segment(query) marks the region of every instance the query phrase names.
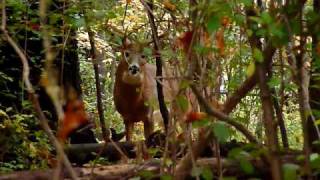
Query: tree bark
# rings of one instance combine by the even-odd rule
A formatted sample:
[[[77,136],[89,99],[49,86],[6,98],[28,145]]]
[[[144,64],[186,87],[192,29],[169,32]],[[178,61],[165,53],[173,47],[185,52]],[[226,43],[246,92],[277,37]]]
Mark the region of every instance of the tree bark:
[[[310,103],[311,108],[313,113],[311,114],[315,117],[309,116],[308,118],[307,127],[307,131],[309,135],[309,143],[311,146],[311,150],[314,152],[319,152],[320,150],[320,146],[312,143],[320,140],[319,133],[320,125],[316,126],[314,122],[314,120],[320,119],[320,114],[315,112],[320,111],[320,86],[319,88],[320,80],[319,76],[320,72],[320,68],[318,64],[319,64],[320,60],[320,54],[317,50],[317,46],[319,48],[319,44],[320,40],[319,35],[320,28],[318,23],[312,25],[313,32],[312,33],[312,53],[311,70],[309,87]],[[320,15],[320,1],[318,0],[314,0],[313,3],[314,12],[318,15]]]

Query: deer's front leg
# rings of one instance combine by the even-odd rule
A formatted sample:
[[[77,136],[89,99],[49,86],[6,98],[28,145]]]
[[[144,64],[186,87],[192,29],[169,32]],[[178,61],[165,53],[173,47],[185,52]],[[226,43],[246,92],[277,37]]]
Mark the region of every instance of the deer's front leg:
[[[132,139],[133,130],[134,124],[135,123],[126,121],[125,124],[126,138],[127,141],[131,141]]]
[[[154,124],[152,119],[148,117],[147,117],[144,122],[144,134],[146,141],[153,132],[154,128]]]

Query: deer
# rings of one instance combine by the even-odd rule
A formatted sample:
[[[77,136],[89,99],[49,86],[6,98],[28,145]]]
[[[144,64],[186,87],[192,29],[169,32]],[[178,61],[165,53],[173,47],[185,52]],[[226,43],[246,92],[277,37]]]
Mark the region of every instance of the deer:
[[[144,135],[146,139],[152,134],[154,126],[152,119],[153,108],[147,104],[157,98],[156,81],[156,68],[154,65],[147,63],[146,57],[143,53],[143,45],[138,43],[132,43],[127,40],[124,40],[122,54],[120,61],[116,69],[115,79],[113,95],[114,99],[115,107],[122,117],[125,125],[125,135],[127,141],[131,141],[134,125],[137,122],[142,121],[144,125]]]
[[[144,134],[146,141],[153,132],[154,124],[154,116],[159,116],[159,112],[154,109],[159,107],[155,106],[151,106],[149,102],[158,102],[157,94],[156,75],[156,66],[147,62],[147,59],[143,51],[146,44],[140,43],[131,43],[127,38],[123,42],[123,46],[121,50],[121,58],[116,69],[113,96],[115,107],[122,117],[125,125],[125,135],[127,141],[131,141],[134,125],[137,122],[143,121],[144,127]],[[172,103],[180,92],[179,89],[179,80],[172,78],[166,78],[175,74],[168,66],[167,68],[163,69],[163,81],[162,81],[164,97],[166,102]],[[195,101],[193,94],[188,93],[184,93],[184,96],[188,98],[189,108],[181,114],[180,119],[187,114],[187,112],[191,111],[192,105]],[[158,112],[158,115],[155,114]]]

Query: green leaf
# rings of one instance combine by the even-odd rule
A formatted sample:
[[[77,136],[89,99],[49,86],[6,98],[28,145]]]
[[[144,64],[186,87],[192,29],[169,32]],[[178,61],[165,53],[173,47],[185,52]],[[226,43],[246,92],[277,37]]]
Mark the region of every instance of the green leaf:
[[[152,55],[152,50],[153,52],[152,48],[148,48],[146,47],[144,48],[143,49],[143,54],[147,56],[145,57],[151,57]]]
[[[202,175],[203,179],[207,180],[211,180],[214,179],[213,176],[213,174],[210,168],[208,167],[204,167],[202,170],[201,177]]]
[[[255,64],[252,60],[246,70],[246,73],[247,77],[250,77],[254,74],[255,70]]]
[[[239,25],[241,25],[245,23],[245,16],[244,16],[240,14],[236,14],[234,17],[235,22]]]
[[[179,86],[180,89],[184,89],[188,88],[190,83],[188,83],[190,82],[186,80],[182,80],[180,84],[180,88]]]
[[[271,24],[272,22],[272,18],[268,12],[265,11],[261,13],[261,17],[262,21],[266,24]]]
[[[106,18],[108,19],[112,19],[117,18],[117,15],[114,13],[116,12],[110,11],[106,14]]]
[[[188,106],[189,106],[187,98],[185,96],[179,95],[177,98],[177,103],[179,107],[182,111],[187,111],[188,110]]]
[[[246,31],[248,36],[251,37],[253,33],[254,32],[250,29],[247,29]]]
[[[252,174],[254,172],[254,168],[250,161],[248,161],[244,156],[242,159],[241,157],[239,161],[241,169],[247,174]]]
[[[319,158],[320,158],[320,155],[317,153],[312,153],[310,156],[310,161],[313,161]]]
[[[280,79],[278,77],[274,76],[269,80],[268,84],[270,88],[271,86],[272,88],[280,85]]]
[[[195,177],[200,176],[200,175],[202,171],[203,170],[199,167],[193,167],[191,173],[192,176]]]
[[[246,6],[248,7],[252,6],[253,3],[252,0],[241,0],[240,3],[242,3]]]
[[[263,63],[263,55],[261,51],[257,48],[254,48],[253,52],[253,56],[256,61],[261,63],[262,61]]]
[[[207,118],[197,121],[192,122],[192,127],[195,128],[199,128],[204,127],[209,125],[211,121],[208,120],[210,119],[205,119]]]
[[[237,180],[237,178],[235,177],[223,177],[222,180]]]
[[[317,153],[312,153],[310,156],[310,163],[312,168],[315,169],[320,169],[320,155]]]
[[[260,17],[252,16],[248,18],[255,22],[259,24],[262,24],[263,21],[262,20]]]
[[[149,179],[150,179],[154,176],[153,172],[147,170],[143,170],[139,172],[139,175],[144,178]]]
[[[267,31],[266,29],[258,29],[255,34],[260,37],[261,37],[265,35],[266,35]]]
[[[221,122],[217,122],[213,124],[213,131],[219,142],[226,142],[226,141],[230,136],[230,132],[225,123]]]
[[[173,178],[173,177],[167,174],[165,174],[161,176],[160,179],[161,180],[172,180]]]
[[[217,30],[218,30],[218,29],[220,26],[220,20],[218,16],[217,15],[213,15],[209,20],[207,26],[208,32],[211,33]]]
[[[320,125],[320,119],[316,120],[315,123],[314,121],[315,125],[318,125],[316,126]]]
[[[78,28],[86,26],[85,25],[85,21],[83,17],[79,17],[81,18],[76,18],[74,21],[73,26]]]
[[[298,168],[299,170],[299,166],[295,164],[294,164],[287,163],[283,165],[284,176],[284,180],[288,180],[299,179],[297,173]]]
[[[141,180],[141,178],[139,177],[131,177],[133,178],[129,178],[129,180]]]

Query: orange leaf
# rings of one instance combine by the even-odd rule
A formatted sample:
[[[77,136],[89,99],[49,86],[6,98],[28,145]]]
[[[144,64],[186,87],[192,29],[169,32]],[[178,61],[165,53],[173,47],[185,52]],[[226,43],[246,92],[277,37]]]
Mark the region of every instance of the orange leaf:
[[[133,1],[131,0],[126,0],[126,3],[129,4]]]
[[[169,10],[171,11],[175,11],[176,10],[176,6],[169,1],[171,0],[164,0],[163,3],[164,7]]]
[[[222,56],[224,56],[225,47],[224,36],[224,29],[220,29],[219,32],[218,30],[215,36],[216,40],[216,45],[219,51],[219,54]]]
[[[80,100],[74,100],[67,103],[63,121],[58,131],[58,139],[62,142],[64,142],[73,131],[86,124],[89,123],[89,119],[86,112],[85,111],[83,102]]]
[[[225,16],[221,18],[221,24],[223,27],[227,27],[230,23],[230,18],[227,16]]]
[[[211,45],[211,41],[209,33],[205,31],[205,32],[202,33],[202,36],[201,36],[204,43],[205,47],[210,47]]]
[[[181,35],[178,38],[176,42],[177,46],[184,51],[185,54],[187,54],[190,46],[193,34],[193,31],[189,31],[185,32]]]
[[[186,123],[190,123],[204,119],[207,115],[206,113],[202,112],[189,112],[187,115],[186,119]]]

